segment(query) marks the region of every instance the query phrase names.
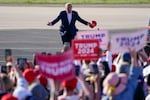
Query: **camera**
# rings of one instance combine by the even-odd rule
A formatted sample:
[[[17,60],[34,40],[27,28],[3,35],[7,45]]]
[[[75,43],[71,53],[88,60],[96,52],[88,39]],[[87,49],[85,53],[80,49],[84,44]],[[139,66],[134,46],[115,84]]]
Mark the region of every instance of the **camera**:
[[[12,62],[12,50],[10,49],[5,49],[5,61],[8,62]]]
[[[1,73],[6,73],[7,75],[10,71],[12,66],[1,65]]]
[[[18,67],[25,68],[26,66],[27,58],[17,58],[17,61]]]

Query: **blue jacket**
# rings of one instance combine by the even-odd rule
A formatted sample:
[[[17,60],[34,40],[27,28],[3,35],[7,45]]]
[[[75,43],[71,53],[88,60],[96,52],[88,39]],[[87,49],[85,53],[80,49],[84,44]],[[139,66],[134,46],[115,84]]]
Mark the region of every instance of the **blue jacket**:
[[[55,19],[51,22],[52,24],[53,25],[59,21],[60,19],[61,21],[60,32],[64,32],[62,33],[66,32],[71,33],[74,37],[76,34],[76,33],[78,30],[75,25],[75,22],[78,21],[86,25],[88,25],[88,22],[84,20],[81,18],[80,17],[76,11],[72,11],[72,19],[70,24],[69,24],[67,16],[67,12],[64,10],[65,11],[61,11],[59,15],[58,15],[56,19]]]

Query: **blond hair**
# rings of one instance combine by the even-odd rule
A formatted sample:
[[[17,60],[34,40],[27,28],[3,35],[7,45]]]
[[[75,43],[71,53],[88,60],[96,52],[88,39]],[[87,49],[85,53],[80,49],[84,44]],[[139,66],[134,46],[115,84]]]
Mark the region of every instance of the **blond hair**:
[[[72,3],[69,2],[65,4],[65,8],[67,8],[68,5],[71,5],[72,7]]]

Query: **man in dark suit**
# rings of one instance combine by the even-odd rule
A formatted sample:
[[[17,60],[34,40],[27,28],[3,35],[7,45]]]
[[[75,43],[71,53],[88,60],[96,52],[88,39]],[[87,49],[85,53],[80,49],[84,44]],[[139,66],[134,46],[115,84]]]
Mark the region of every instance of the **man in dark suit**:
[[[60,32],[61,37],[63,44],[67,42],[68,44],[69,42],[71,46],[71,40],[75,38],[76,34],[76,33],[78,30],[75,25],[76,21],[78,21],[88,26],[89,25],[92,29],[93,27],[91,23],[90,25],[90,22],[83,20],[85,19],[80,18],[80,17],[76,11],[72,10],[72,4],[70,3],[66,3],[65,8],[66,6],[66,10],[60,12],[56,19],[52,20],[54,21],[48,22],[48,24],[46,25],[50,26],[54,25],[56,23],[60,20],[61,20]]]

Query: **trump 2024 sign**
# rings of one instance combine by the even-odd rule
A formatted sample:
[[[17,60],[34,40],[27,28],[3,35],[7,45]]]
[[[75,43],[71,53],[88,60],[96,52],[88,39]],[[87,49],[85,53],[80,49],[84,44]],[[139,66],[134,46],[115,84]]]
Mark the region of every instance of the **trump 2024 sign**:
[[[75,59],[79,59],[82,60],[80,59],[89,60],[97,60],[99,57],[99,40],[97,39],[83,39],[85,40],[81,39],[83,40],[78,39],[80,40],[76,39],[78,40],[73,40],[72,43],[73,50]]]

